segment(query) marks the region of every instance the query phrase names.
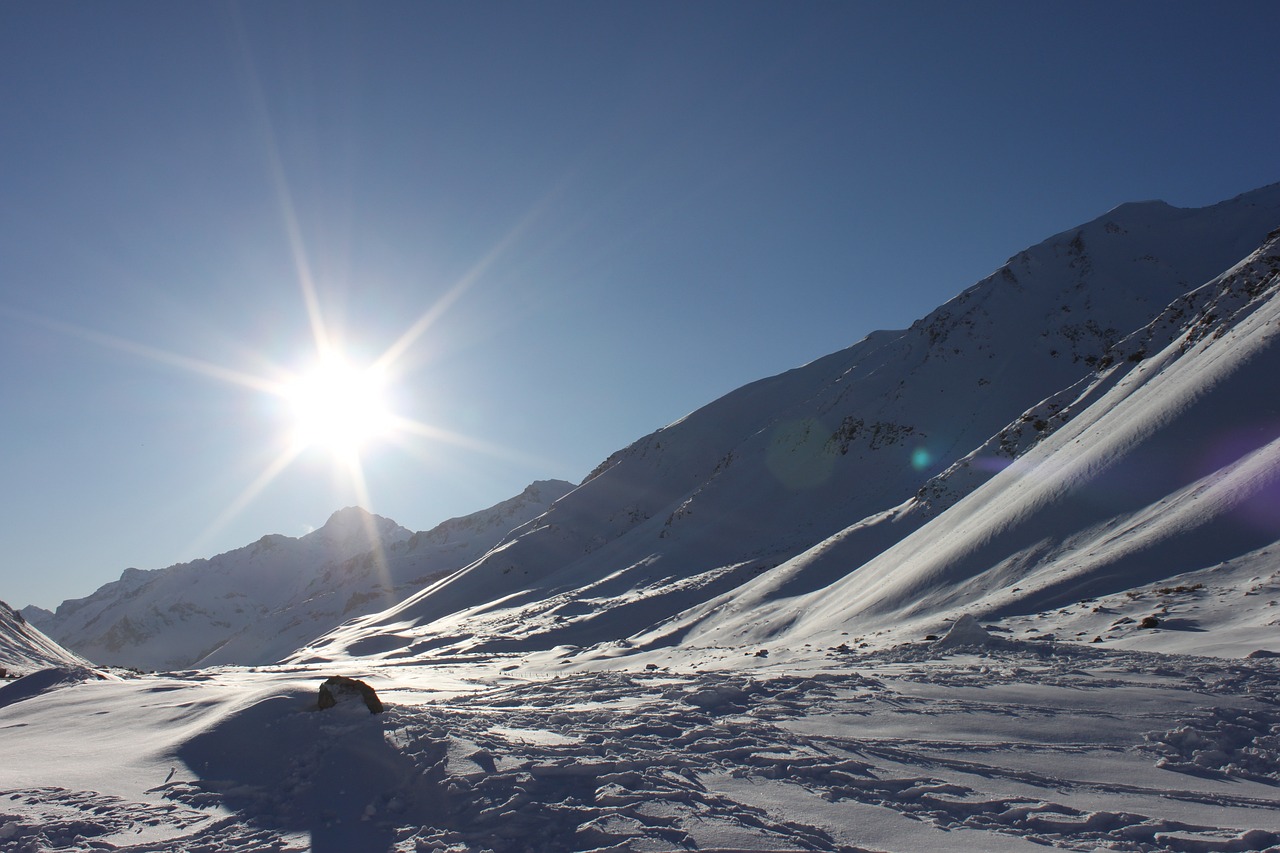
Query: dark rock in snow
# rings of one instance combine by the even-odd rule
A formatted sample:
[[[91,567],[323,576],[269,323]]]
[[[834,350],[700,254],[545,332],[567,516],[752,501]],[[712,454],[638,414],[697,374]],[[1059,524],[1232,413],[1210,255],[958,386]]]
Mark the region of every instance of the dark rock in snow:
[[[384,707],[375,690],[365,682],[344,676],[331,676],[320,686],[317,706],[321,711],[335,706],[340,703],[357,697],[361,699],[370,712],[375,714],[383,711]]]
[[[1277,652],[1265,649],[1258,649],[1245,656],[1249,659],[1280,658],[1280,652]]]
[[[1160,620],[1155,616],[1146,616],[1139,622],[1139,628],[1150,629],[1157,628],[1160,624]]]

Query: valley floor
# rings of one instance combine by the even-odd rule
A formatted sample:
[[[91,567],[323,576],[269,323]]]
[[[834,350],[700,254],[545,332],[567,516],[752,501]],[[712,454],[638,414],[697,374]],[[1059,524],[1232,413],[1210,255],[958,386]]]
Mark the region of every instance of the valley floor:
[[[1263,850],[1280,846],[1280,666],[1275,659],[1235,660],[1110,649],[1044,641],[1012,642],[1002,649],[947,649],[916,643],[866,655],[830,650],[805,666],[754,661],[751,671],[528,671],[503,660],[347,671],[374,684],[389,708],[374,716],[356,702],[316,712],[316,687],[334,668],[234,668],[23,687],[22,680],[0,688],[0,850],[5,851],[572,851],[782,851]]]

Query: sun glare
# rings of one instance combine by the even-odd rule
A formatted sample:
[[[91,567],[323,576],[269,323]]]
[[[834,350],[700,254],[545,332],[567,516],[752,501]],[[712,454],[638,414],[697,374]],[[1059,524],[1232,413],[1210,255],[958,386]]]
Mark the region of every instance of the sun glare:
[[[61,332],[266,395],[273,402],[272,411],[286,425],[270,444],[280,450],[199,536],[191,549],[214,534],[255,500],[305,453],[326,455],[333,468],[335,487],[368,509],[373,504],[365,474],[365,454],[374,444],[393,443],[420,456],[419,443],[446,444],[528,464],[544,465],[544,461],[483,440],[403,416],[392,407],[398,396],[391,382],[400,378],[399,364],[413,346],[485,273],[540,215],[544,205],[540,203],[460,277],[373,361],[354,365],[339,346],[347,330],[329,327],[303,242],[301,229],[270,126],[270,115],[264,112],[268,158],[306,318],[309,322],[316,361],[310,369],[295,373],[267,358],[258,358],[266,366],[264,372],[251,372],[42,317],[29,316],[32,321]]]
[[[294,443],[301,449],[316,447],[344,456],[357,453],[371,441],[388,436],[395,420],[388,406],[386,380],[380,371],[371,369],[361,370],[338,358],[331,358],[293,379],[284,386],[282,395],[290,405],[294,421]]]

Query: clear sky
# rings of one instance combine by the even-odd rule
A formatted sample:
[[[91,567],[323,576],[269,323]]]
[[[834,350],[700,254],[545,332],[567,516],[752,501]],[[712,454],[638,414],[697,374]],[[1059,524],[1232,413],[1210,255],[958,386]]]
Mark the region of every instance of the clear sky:
[[[856,2],[10,2],[0,7],[0,597],[19,607],[86,595],[130,566],[156,568],[245,545],[267,533],[303,534],[354,502],[417,530],[513,496],[535,478],[580,479],[614,450],[739,386],[852,344],[875,328],[903,328],[1028,246],[1129,200],[1160,198],[1180,206],[1205,205],[1280,179],[1280,110],[1275,57],[1280,5],[1273,2],[872,3]],[[275,391],[316,359],[318,340],[357,367],[382,363],[397,429],[362,446],[359,481],[326,445],[294,446],[294,410]]]

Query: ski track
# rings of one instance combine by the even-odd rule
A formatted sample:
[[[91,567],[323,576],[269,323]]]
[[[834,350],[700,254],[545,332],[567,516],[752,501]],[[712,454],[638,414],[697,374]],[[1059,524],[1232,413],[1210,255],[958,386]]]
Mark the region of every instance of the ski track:
[[[391,703],[382,716],[324,716],[289,705],[256,707],[308,738],[273,777],[238,769],[234,758],[220,774],[183,773],[148,792],[150,803],[52,786],[0,794],[0,851],[277,851],[355,849],[409,851],[909,850],[914,846],[861,845],[857,816],[869,808],[905,819],[919,832],[936,833],[936,849],[949,849],[947,838],[987,838],[990,848],[1185,852],[1280,850],[1280,670],[1272,660],[1242,662],[1041,642],[940,652],[922,643],[864,656],[834,650],[809,673],[599,672],[516,678],[502,686],[415,704]],[[387,781],[335,800],[317,792],[345,767],[362,779],[343,749],[361,749],[389,768]],[[1006,721],[992,739],[966,737],[963,730],[993,713]],[[1044,691],[1065,691],[1076,699],[1069,710],[1048,701]],[[1138,684],[1154,701],[1122,708]]]

